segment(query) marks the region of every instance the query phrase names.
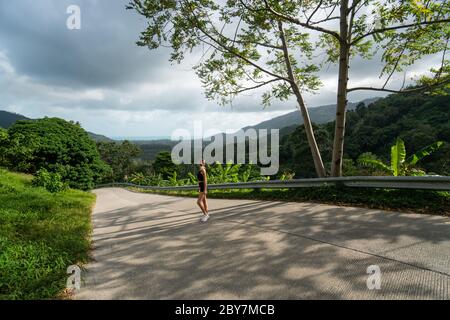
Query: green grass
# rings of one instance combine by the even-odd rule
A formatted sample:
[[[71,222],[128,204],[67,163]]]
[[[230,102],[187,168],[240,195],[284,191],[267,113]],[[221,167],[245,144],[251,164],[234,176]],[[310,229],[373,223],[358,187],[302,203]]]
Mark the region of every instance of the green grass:
[[[32,177],[27,175],[8,172],[0,168],[0,299],[52,299],[57,297],[64,288],[67,280],[66,270],[68,266],[75,264],[81,264],[87,261],[90,244],[90,235],[92,229],[90,215],[92,206],[95,200],[95,195],[86,192],[71,190],[53,194],[42,188],[35,188],[30,185]]]
[[[397,190],[391,189],[335,187],[315,187],[313,188],[281,189],[274,189],[270,190],[266,189],[256,190],[247,189],[237,190],[212,190],[208,192],[208,197],[212,198],[229,199],[245,199],[262,200],[283,201],[304,202],[304,201],[338,205],[362,207],[408,212],[422,213],[440,215],[450,215],[450,192],[414,190]],[[150,192],[167,195],[197,197],[199,193],[192,191],[159,191],[157,192],[134,189],[134,191],[145,192]]]

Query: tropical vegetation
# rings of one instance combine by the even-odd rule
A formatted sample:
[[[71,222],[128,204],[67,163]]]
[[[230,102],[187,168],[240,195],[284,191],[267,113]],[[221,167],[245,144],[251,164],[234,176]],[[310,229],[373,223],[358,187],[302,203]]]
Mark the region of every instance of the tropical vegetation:
[[[398,138],[395,143],[391,148],[391,157],[390,164],[388,165],[384,163],[371,153],[363,153],[358,159],[358,163],[364,166],[370,167],[384,171],[394,176],[421,175],[425,175],[425,171],[415,168],[416,164],[422,159],[430,155],[442,146],[443,142],[439,141],[432,144],[415,153],[406,160],[406,150],[404,142],[402,139]]]
[[[56,118],[45,118],[37,120],[22,120],[17,122],[6,131],[2,130],[0,134],[0,150],[2,165],[12,170],[32,174],[36,174],[39,170],[44,169],[53,173],[58,173],[61,177],[70,187],[83,190],[91,189],[110,171],[110,167],[101,160],[95,142],[88,136],[86,132],[79,124]]]
[[[90,245],[91,221],[91,209],[95,200],[94,194],[71,189],[56,193],[47,191],[45,187],[33,187],[33,177],[29,175],[12,173],[0,168],[0,299],[52,299],[59,295],[66,285],[67,276],[66,271],[68,266],[87,262]]]

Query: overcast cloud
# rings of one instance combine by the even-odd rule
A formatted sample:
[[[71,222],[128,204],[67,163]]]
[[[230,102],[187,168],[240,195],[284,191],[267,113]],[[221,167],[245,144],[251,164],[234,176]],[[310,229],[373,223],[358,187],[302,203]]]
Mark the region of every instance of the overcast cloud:
[[[258,93],[245,95],[234,102],[233,106],[222,107],[204,98],[201,86],[192,69],[196,57],[187,60],[181,65],[171,65],[168,61],[169,53],[167,49],[152,51],[134,45],[145,25],[145,21],[133,12],[125,10],[126,0],[13,0],[15,1],[0,1],[0,109],[16,112],[31,117],[55,116],[80,122],[88,130],[110,136],[167,136],[176,128],[192,128],[192,121],[202,120],[205,127],[223,130],[248,126],[294,110],[294,102],[278,103],[263,111]],[[336,68],[321,71],[324,85],[319,94],[305,96],[309,107],[335,103]],[[381,82],[376,75],[380,68],[379,63],[355,60],[350,77],[353,85],[367,85]],[[66,29],[67,7],[73,4],[81,6],[82,30]],[[376,95],[369,92],[358,92],[349,97],[352,102]],[[421,64],[426,71],[430,64],[438,63],[438,57],[430,57]],[[423,71],[416,69],[416,73]]]

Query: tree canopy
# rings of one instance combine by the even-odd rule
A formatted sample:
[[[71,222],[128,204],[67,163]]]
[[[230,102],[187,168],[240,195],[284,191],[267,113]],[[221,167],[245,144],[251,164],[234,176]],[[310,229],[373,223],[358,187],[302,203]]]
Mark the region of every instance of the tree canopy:
[[[106,162],[112,169],[110,176],[106,177],[107,180],[111,181],[124,181],[126,176],[130,176],[133,172],[134,168],[134,159],[140,155],[141,155],[142,151],[140,147],[127,141],[124,141],[120,143],[114,142],[98,142],[97,147],[100,154],[102,160]]]
[[[336,97],[337,103],[331,174],[340,175],[343,154],[346,118],[347,93],[359,90],[401,92],[449,87],[450,64],[446,57],[450,35],[450,4],[446,0],[408,1],[382,0],[307,0],[230,0],[224,1],[202,0],[131,0],[128,8],[135,10],[147,19],[148,27],[141,35],[138,45],[147,46],[152,50],[166,45],[172,48],[171,61],[179,62],[185,58],[186,53],[195,52],[201,56],[195,69],[203,84],[207,97],[226,104],[239,94],[251,90],[261,91],[263,104],[267,106],[275,99],[286,100],[295,95],[305,123],[305,131],[318,176],[324,175],[324,168],[304,99],[304,92],[317,92],[322,82],[317,72],[330,64],[338,65],[339,71],[336,80],[337,88]],[[358,57],[365,59],[380,59],[381,67],[379,75],[384,81],[379,87],[353,84],[349,79],[353,58]],[[419,74],[414,80],[419,86],[413,89],[405,86],[406,80],[399,84],[394,75],[416,66],[423,56],[442,53],[440,66],[430,66],[428,73]]]
[[[78,189],[91,189],[103,176],[109,172],[110,168],[101,160],[94,141],[90,139],[86,132],[80,125],[57,118],[46,118],[37,120],[20,120],[8,129],[8,138],[2,140],[1,148],[5,151],[6,165],[14,170],[35,174],[39,169],[45,169],[51,172],[59,173],[64,181],[68,182],[69,186]]]

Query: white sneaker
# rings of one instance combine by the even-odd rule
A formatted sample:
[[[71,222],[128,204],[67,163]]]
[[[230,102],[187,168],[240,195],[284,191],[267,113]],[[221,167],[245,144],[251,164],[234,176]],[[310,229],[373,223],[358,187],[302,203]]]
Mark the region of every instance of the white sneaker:
[[[207,222],[209,218],[209,213],[208,215],[204,215],[201,219],[201,222]]]

